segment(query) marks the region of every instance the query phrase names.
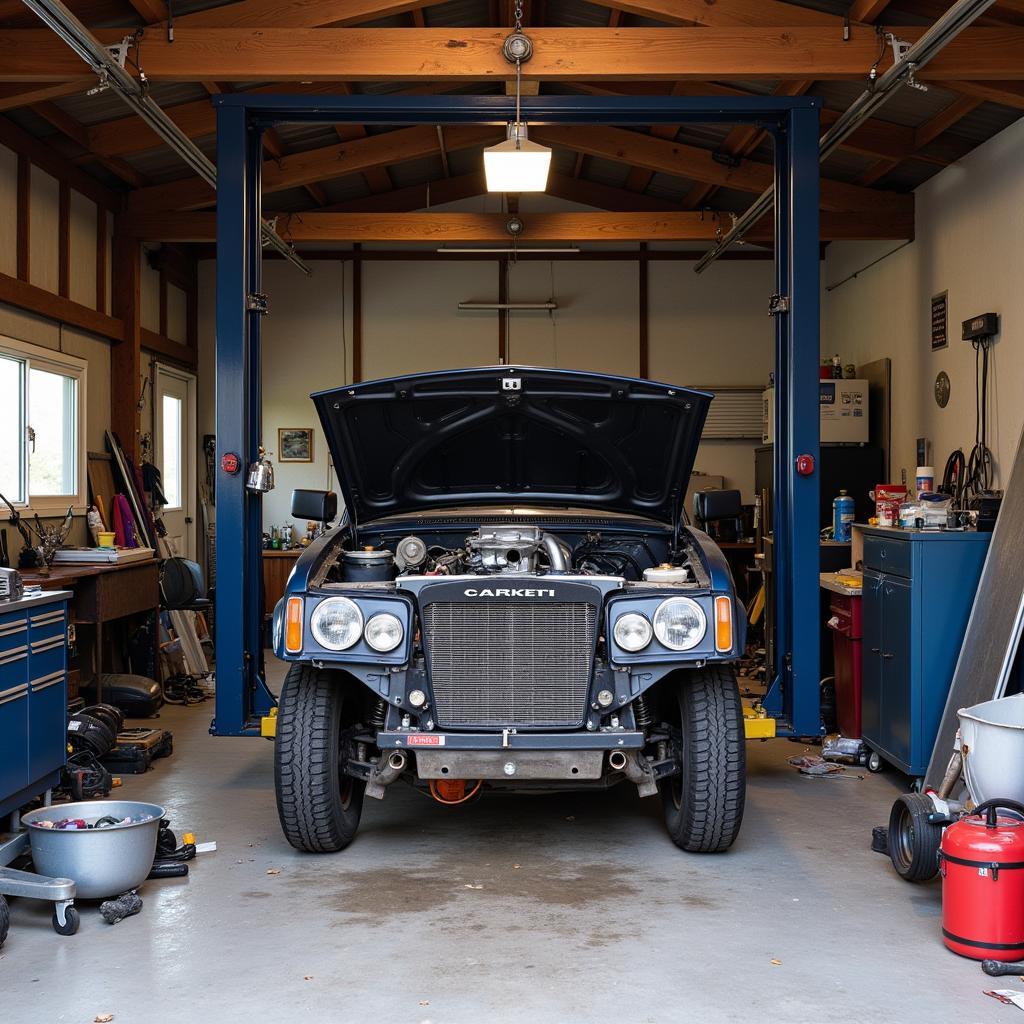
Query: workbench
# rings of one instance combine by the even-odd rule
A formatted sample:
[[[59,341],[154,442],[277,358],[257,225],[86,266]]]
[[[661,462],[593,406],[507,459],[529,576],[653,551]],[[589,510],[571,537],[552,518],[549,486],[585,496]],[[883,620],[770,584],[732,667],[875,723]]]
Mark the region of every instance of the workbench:
[[[86,625],[94,628],[91,662],[96,688],[96,702],[102,702],[102,670],[104,625],[134,614],[151,613],[158,616],[160,604],[158,559],[152,558],[120,564],[72,565],[52,566],[48,575],[25,570],[21,574],[25,584],[38,584],[46,591],[65,588],[73,592],[70,608],[70,616],[76,627]],[[158,631],[154,629],[154,671],[159,681]]]
[[[276,604],[284,594],[288,578],[298,558],[305,549],[300,547],[290,549],[264,549],[262,555],[264,606],[264,615],[268,620],[272,615]]]
[[[66,757],[67,700],[66,693],[67,647],[67,603],[72,594],[62,589],[41,592],[12,601],[0,601],[0,818],[15,810],[34,796],[55,786]]]

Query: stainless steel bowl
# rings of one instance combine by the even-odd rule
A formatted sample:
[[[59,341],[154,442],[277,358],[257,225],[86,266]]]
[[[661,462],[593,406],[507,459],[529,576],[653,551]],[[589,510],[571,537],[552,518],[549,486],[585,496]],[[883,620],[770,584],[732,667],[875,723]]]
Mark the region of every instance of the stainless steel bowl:
[[[28,829],[35,870],[44,875],[74,879],[78,898],[101,899],[119,895],[140,885],[150,872],[154,859],[160,823],[166,811],[159,805],[141,802],[105,800],[61,804],[43,808],[24,815],[21,820]],[[150,815],[147,821],[99,829],[77,830],[57,830],[40,826],[38,822],[80,818],[90,823],[109,815],[118,819]]]

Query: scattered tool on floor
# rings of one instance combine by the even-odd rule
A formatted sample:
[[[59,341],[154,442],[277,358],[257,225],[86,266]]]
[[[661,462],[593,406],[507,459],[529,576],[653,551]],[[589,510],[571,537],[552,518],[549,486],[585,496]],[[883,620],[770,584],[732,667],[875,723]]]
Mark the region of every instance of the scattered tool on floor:
[[[981,964],[982,970],[988,975],[995,977],[1001,976],[1016,975],[1024,976],[1024,961],[1020,962],[1004,962],[992,959],[986,959]]]
[[[105,901],[100,905],[100,914],[107,923],[113,925],[126,918],[139,913],[143,906],[143,901],[134,889],[114,899]]]

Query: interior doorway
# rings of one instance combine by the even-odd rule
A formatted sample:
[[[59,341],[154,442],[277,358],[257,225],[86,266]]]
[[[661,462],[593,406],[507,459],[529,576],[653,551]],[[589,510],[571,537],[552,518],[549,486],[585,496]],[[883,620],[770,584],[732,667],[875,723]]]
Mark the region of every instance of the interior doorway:
[[[196,466],[197,452],[196,429],[196,377],[188,372],[161,364],[155,366],[153,395],[154,413],[154,461],[160,471],[163,490],[167,501],[162,517],[167,530],[167,537],[177,553],[190,559],[196,558]]]

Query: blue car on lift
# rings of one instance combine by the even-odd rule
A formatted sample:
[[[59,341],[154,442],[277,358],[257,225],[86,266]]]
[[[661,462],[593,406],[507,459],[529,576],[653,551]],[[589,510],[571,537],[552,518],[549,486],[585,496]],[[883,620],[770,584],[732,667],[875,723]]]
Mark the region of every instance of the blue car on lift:
[[[740,830],[745,794],[744,726],[734,667],[744,648],[745,619],[725,557],[709,536],[685,524],[684,499],[711,394],[649,381],[551,369],[501,366],[405,376],[337,388],[312,395],[337,469],[344,508],[340,521],[300,556],[273,620],[274,654],[291,664],[279,698],[275,752],[276,800],[283,832],[293,846],[313,853],[342,850],[356,835],[365,796],[380,798],[399,779],[426,790],[442,804],[459,804],[492,789],[545,790],[606,788],[627,780],[644,796],[661,795],[669,835],[685,851],[716,852],[729,848]],[[292,515],[329,524],[337,515],[337,498],[332,492],[295,491]]]

